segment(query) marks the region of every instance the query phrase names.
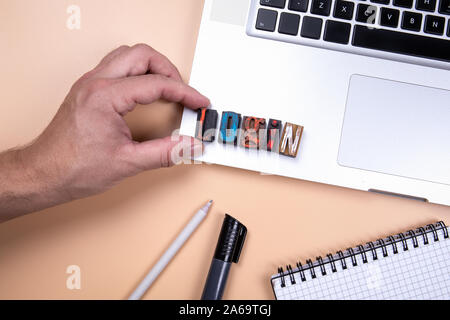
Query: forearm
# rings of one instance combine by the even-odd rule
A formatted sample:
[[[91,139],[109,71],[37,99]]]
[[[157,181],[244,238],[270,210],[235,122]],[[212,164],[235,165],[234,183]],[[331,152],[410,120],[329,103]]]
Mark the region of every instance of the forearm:
[[[58,204],[68,200],[68,195],[65,196],[58,188],[55,182],[48,171],[44,169],[47,165],[44,159],[39,159],[35,158],[32,151],[29,147],[6,151],[0,154],[0,223],[28,213],[41,210]]]

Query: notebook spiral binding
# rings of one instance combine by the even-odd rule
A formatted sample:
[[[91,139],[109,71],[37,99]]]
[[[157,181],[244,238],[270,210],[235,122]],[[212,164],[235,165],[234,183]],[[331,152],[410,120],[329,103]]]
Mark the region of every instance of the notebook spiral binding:
[[[326,264],[330,265],[332,273],[338,272],[337,265],[343,270],[348,268],[347,261],[354,266],[358,266],[356,256],[360,254],[363,263],[368,263],[370,258],[373,262],[380,258],[388,256],[388,247],[392,246],[392,253],[397,255],[400,250],[405,251],[412,249],[417,248],[421,245],[428,245],[431,241],[435,242],[441,240],[438,231],[442,230],[443,238],[445,239],[449,238],[448,228],[442,220],[434,224],[429,224],[424,227],[420,227],[415,230],[410,230],[405,233],[400,233],[394,236],[391,235],[384,239],[379,239],[374,242],[369,242],[364,245],[361,244],[354,248],[349,248],[344,251],[337,251],[335,255],[327,254],[325,260],[320,256],[316,257],[315,262],[310,259],[306,260],[306,264],[302,264],[299,260],[296,264],[297,269],[295,271],[290,264],[286,266],[286,271],[281,267],[278,268],[278,276],[275,278],[280,278],[281,283],[281,287],[286,287],[286,281],[290,281],[291,284],[296,284],[295,274],[299,273],[301,282],[307,281],[306,274],[308,271],[312,279],[318,277],[316,271],[323,276],[327,276]],[[408,245],[408,240],[412,240],[412,247]],[[382,257],[376,251],[381,248]],[[429,240],[429,235],[433,236]]]

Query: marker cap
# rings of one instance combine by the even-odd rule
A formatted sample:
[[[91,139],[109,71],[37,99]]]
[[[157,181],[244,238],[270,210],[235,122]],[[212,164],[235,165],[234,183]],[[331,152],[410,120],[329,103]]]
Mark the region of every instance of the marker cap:
[[[224,219],[217,246],[215,251],[214,258],[226,262],[231,262],[238,263],[240,256],[245,240],[247,232],[247,228],[241,223],[230,215],[226,214]]]

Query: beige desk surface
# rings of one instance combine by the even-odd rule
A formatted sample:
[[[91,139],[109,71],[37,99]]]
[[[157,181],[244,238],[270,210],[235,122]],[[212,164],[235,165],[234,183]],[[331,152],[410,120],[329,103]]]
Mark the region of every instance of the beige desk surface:
[[[279,265],[321,255],[440,219],[450,223],[450,208],[318,184],[212,165],[190,165],[144,173],[128,180],[103,195],[70,203],[0,225],[0,298],[75,299],[125,299],[198,208],[209,199],[216,200],[210,215],[155,283],[145,299],[196,299],[200,297],[224,213],[230,213],[248,226],[248,238],[239,264],[233,267],[225,295],[226,299],[273,299],[269,278]],[[69,0],[0,0],[0,84],[1,118],[0,150],[26,143],[39,134],[51,119],[74,81],[91,68],[109,51],[122,44],[148,43],[163,52],[178,66],[184,78],[188,81],[202,9],[202,0]],[[178,126],[181,118],[181,107],[165,103],[140,108],[127,117],[137,140],[167,135]],[[67,8],[72,3],[81,7],[81,30],[70,31],[66,28]],[[66,285],[66,267],[77,264],[81,269],[81,290],[67,290]]]

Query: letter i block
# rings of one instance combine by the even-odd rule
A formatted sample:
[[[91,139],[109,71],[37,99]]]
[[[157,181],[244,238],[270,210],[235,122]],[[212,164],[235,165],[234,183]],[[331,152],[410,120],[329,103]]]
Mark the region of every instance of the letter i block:
[[[207,142],[212,142],[215,140],[216,130],[217,128],[218,112],[215,110],[204,108],[202,108],[197,111],[197,121],[195,137],[200,140]]]
[[[243,120],[242,127],[243,131],[241,135],[240,141],[240,145],[245,148],[252,149],[259,149],[260,142],[263,136],[263,131],[266,127],[266,121],[264,118],[248,117],[244,117]]]
[[[295,158],[297,156],[302,135],[303,130],[303,126],[297,125],[290,123],[286,123],[284,128],[279,147],[279,153],[283,154],[283,155]]]
[[[282,129],[282,121],[277,120],[273,119],[269,119],[269,121],[267,131],[267,151],[271,151],[278,152],[278,148]]]
[[[219,142],[222,142],[224,144],[232,144],[237,145],[238,135],[239,130],[241,122],[241,115],[233,112],[223,112],[221,122],[219,136]]]

